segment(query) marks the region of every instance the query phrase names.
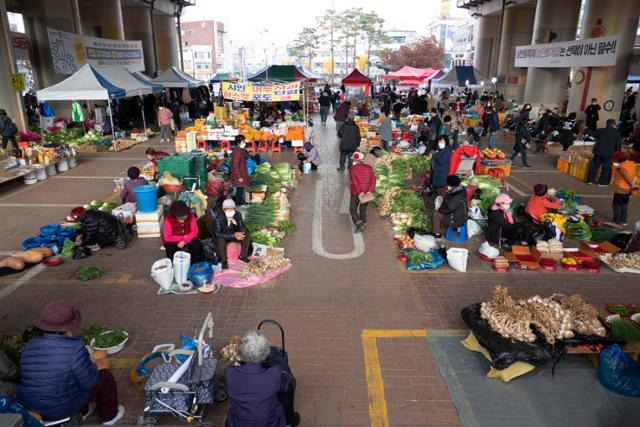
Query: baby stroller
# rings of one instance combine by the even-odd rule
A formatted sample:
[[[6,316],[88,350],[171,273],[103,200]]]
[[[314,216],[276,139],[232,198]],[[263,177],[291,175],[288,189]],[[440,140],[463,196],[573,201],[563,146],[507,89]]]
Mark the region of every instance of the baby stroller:
[[[181,420],[203,427],[214,425],[203,421],[204,405],[213,404],[215,393],[215,372],[218,360],[210,353],[213,335],[213,325],[212,314],[208,313],[200,330],[196,330],[197,344],[197,349],[191,350],[174,350],[163,354],[164,363],[157,365],[151,373],[144,387],[146,396],[143,413],[138,420],[138,425],[155,425],[159,423],[158,416],[165,415],[171,415]],[[209,345],[205,344],[205,331],[208,331]],[[179,364],[180,357],[187,358]]]

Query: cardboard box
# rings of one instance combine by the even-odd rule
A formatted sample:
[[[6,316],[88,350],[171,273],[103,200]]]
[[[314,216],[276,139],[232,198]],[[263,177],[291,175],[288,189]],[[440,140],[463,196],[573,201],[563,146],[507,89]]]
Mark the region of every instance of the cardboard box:
[[[536,262],[540,262],[538,261],[543,258],[548,259],[552,259],[556,261],[557,261],[561,260],[564,255],[564,252],[558,253],[543,252],[539,251],[536,247],[532,247],[531,252],[532,255],[536,261]]]
[[[621,251],[618,247],[609,242],[605,242],[597,243],[590,242],[580,241],[579,253],[580,252],[593,258],[597,257],[598,254],[607,253],[615,253]]]
[[[504,254],[508,261],[515,263],[522,269],[531,270],[538,270],[539,268],[538,260],[534,258],[533,254],[528,246],[522,246],[514,245],[511,252],[508,252]]]

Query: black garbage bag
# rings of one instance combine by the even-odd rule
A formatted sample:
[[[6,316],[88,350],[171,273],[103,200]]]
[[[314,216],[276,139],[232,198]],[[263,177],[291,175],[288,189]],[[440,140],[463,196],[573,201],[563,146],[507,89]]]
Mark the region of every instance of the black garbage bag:
[[[216,242],[211,238],[201,240],[202,250],[204,260],[209,262],[213,265],[217,265],[220,261],[220,257],[217,253],[217,247]]]
[[[540,335],[533,343],[515,341],[503,337],[491,329],[487,321],[483,320],[480,314],[480,304],[476,303],[464,308],[461,312],[461,317],[474,335],[480,345],[487,349],[491,358],[490,365],[496,369],[505,369],[515,362],[520,361],[539,366],[552,359],[556,359],[566,353],[565,344],[558,340],[555,345],[548,344]]]
[[[76,246],[73,251],[73,253],[72,258],[77,260],[78,259],[82,259],[90,257],[92,254],[92,252],[90,248],[86,246]]]

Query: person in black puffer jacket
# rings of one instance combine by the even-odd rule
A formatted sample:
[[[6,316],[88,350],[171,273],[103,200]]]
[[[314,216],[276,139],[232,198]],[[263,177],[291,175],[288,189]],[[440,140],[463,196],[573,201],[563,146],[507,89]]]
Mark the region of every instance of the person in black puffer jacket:
[[[252,242],[242,218],[242,214],[236,210],[236,205],[233,199],[226,199],[222,204],[223,214],[218,214],[215,219],[215,234],[214,238],[217,239],[217,247],[223,270],[228,268],[227,253],[227,247],[228,243],[236,242],[241,244],[241,252],[239,260],[248,264],[252,246]]]
[[[91,247],[94,251],[104,247],[109,246],[114,244],[118,236],[118,221],[116,217],[108,213],[93,209],[84,213],[81,218],[81,227],[76,238],[76,242],[80,245]]]
[[[455,228],[461,227],[466,224],[468,212],[466,188],[460,186],[461,181],[459,177],[452,175],[446,179],[448,190],[444,196],[441,205],[432,211],[432,227],[433,233],[436,238],[441,238],[441,222],[444,217],[449,217],[445,225]]]
[[[359,126],[355,123],[353,115],[349,115],[349,117],[337,134],[341,138],[339,146],[340,152],[340,162],[338,170],[342,172],[345,168],[345,164],[348,159],[348,167],[350,168],[352,164],[352,157],[353,155],[360,145],[361,137]]]

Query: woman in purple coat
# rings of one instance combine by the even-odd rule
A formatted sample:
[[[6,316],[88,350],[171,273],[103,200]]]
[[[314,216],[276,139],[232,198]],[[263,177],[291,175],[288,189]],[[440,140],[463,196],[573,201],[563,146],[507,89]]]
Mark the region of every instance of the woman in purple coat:
[[[293,382],[293,377],[278,366],[266,366],[264,363],[270,353],[270,346],[266,337],[258,331],[254,330],[248,332],[242,339],[238,347],[239,356],[243,363],[239,366],[228,366],[225,371],[226,381],[226,392],[230,399],[231,405],[228,411],[226,421],[226,427],[287,427],[287,422],[284,409],[278,398],[278,393],[290,392]]]

